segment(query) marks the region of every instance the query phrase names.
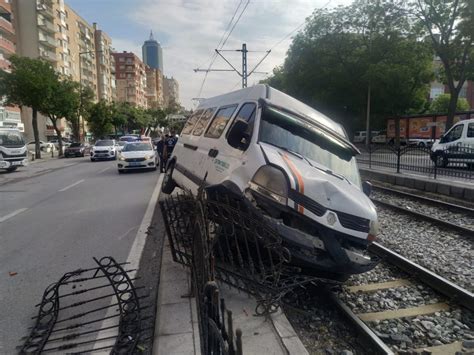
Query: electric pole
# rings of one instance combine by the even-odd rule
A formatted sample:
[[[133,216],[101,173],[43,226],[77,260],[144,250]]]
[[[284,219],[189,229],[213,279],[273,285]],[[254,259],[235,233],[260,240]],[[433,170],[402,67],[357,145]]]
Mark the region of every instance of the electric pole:
[[[254,73],[263,73],[261,72],[256,72],[257,67],[261,64],[266,57],[270,54],[271,50],[262,51],[266,53],[255,66],[250,72],[248,72],[247,61],[247,53],[252,52],[260,52],[258,51],[248,51],[245,43],[243,43],[241,49],[229,50],[221,50],[215,49],[215,52],[233,69],[194,69],[195,72],[236,72],[242,79],[242,88],[247,88],[247,80],[250,75]],[[242,67],[241,72],[226,58],[224,56],[222,52],[242,52]]]

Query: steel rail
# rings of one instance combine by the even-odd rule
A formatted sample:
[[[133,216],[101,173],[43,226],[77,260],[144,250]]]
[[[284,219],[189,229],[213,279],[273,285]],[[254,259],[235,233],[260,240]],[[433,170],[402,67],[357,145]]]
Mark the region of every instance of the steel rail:
[[[466,207],[468,206],[463,206],[452,203],[423,196],[396,189],[386,187],[375,184],[371,186],[376,190],[382,191],[395,194],[406,197],[413,198],[413,199],[425,202],[428,204],[439,206],[447,208],[454,209],[460,212],[469,214],[470,213],[474,214],[474,208]]]
[[[372,198],[371,200],[375,203],[383,206],[389,208],[396,210],[409,215],[412,215],[427,221],[436,225],[442,226],[442,227],[453,230],[465,236],[472,238],[474,237],[474,230],[443,220],[439,219],[423,213],[407,209],[397,205],[392,204],[387,202]]]
[[[421,281],[454,301],[460,305],[474,312],[474,294],[450,281],[442,277],[422,266],[417,264],[395,252],[375,242],[370,245],[369,250],[370,251],[389,263],[403,270],[409,274],[414,276]]]
[[[334,292],[330,291],[329,290],[328,295],[331,300],[338,308],[342,313],[352,324],[361,338],[364,344],[369,347],[373,351],[369,352],[367,348],[367,353],[371,353],[379,355],[393,355],[395,354],[368,326],[359,318],[352,311],[345,303],[340,300]]]

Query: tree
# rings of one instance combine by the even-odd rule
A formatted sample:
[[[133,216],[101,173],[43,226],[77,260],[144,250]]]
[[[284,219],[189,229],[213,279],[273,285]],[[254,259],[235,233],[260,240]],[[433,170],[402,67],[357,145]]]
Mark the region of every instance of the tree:
[[[441,73],[443,80],[447,85],[451,94],[448,108],[448,112],[446,124],[446,130],[452,126],[459,94],[466,80],[474,78],[474,2],[471,0],[412,0],[412,12],[420,21],[431,40],[432,46],[435,52],[442,64],[443,69]]]
[[[113,112],[111,107],[106,101],[102,100],[97,103],[91,105],[89,109],[88,116],[88,122],[89,128],[95,138],[101,138],[113,131],[112,130],[113,128],[112,120]]]
[[[32,123],[35,142],[35,150],[37,158],[41,158],[41,152],[40,148],[37,115],[40,110],[52,96],[54,88],[58,78],[56,73],[49,62],[39,59],[33,59],[14,55],[9,58],[11,65],[11,74],[0,70],[0,94],[6,98],[7,105],[9,104],[32,108]]]
[[[396,0],[389,2],[374,0],[359,0],[348,6],[318,10],[307,20],[304,30],[294,38],[286,57],[283,67],[275,68],[273,76],[267,80],[269,84],[283,90],[325,113],[337,118],[348,127],[362,126],[363,119],[367,114],[368,93],[370,93],[370,116],[375,123],[371,128],[384,125],[382,119],[389,115],[396,115],[423,108],[428,92],[428,85],[432,77],[432,54],[430,46],[419,40],[415,28],[415,24],[409,21],[401,9],[404,0]]]
[[[451,100],[451,94],[442,94],[437,97],[430,105],[430,111],[433,113],[448,113]],[[469,104],[467,100],[463,98],[458,98],[456,108],[456,112],[468,111],[470,109]]]
[[[167,114],[166,111],[160,108],[156,108],[158,109],[151,109],[147,110],[148,114],[150,118],[148,126],[148,131],[155,131],[158,127],[162,127],[166,125],[167,123],[166,118]]]
[[[63,156],[63,149],[62,134],[58,124],[62,118],[72,117],[76,111],[79,96],[78,87],[78,83],[66,78],[60,80],[59,76],[56,76],[56,80],[53,84],[51,95],[45,103],[39,108],[40,112],[48,116],[51,121],[58,138],[59,150],[59,155]]]

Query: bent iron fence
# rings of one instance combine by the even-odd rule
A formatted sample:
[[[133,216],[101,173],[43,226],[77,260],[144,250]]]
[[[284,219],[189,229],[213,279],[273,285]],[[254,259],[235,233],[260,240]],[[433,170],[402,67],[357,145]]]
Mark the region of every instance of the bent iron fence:
[[[403,172],[412,172],[424,174],[434,178],[441,177],[453,177],[470,180],[474,179],[474,147],[467,145],[458,145],[452,146],[436,153],[432,153],[431,149],[425,145],[421,145],[414,146],[410,145],[397,147],[389,144],[374,144],[367,147],[359,147],[361,154],[357,158],[358,163],[370,167],[380,167],[392,170],[398,173]]]
[[[197,300],[202,354],[241,354],[239,343],[241,332],[237,332],[235,345],[231,312],[226,309],[224,300],[218,301],[219,293],[215,280],[219,280],[255,297],[257,301],[256,314],[263,315],[276,311],[285,296],[309,283],[317,283],[323,280],[326,283],[335,283],[328,280],[300,274],[296,268],[289,266],[290,252],[282,246],[281,236],[265,222],[265,217],[242,196],[223,186],[214,186],[200,191],[196,199],[191,193],[187,192],[171,196],[160,202],[173,260],[191,268],[194,294]]]

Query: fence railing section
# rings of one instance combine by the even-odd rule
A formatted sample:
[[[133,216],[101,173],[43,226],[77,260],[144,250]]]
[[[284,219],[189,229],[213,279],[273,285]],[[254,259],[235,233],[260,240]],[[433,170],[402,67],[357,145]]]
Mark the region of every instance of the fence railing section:
[[[435,178],[440,177],[453,177],[470,180],[474,178],[474,146],[466,145],[453,145],[433,152],[430,147],[422,146],[402,146],[398,147],[388,144],[374,144],[367,147],[360,147],[361,153],[357,158],[358,162],[370,168],[375,167],[379,167],[397,172],[415,172]]]

